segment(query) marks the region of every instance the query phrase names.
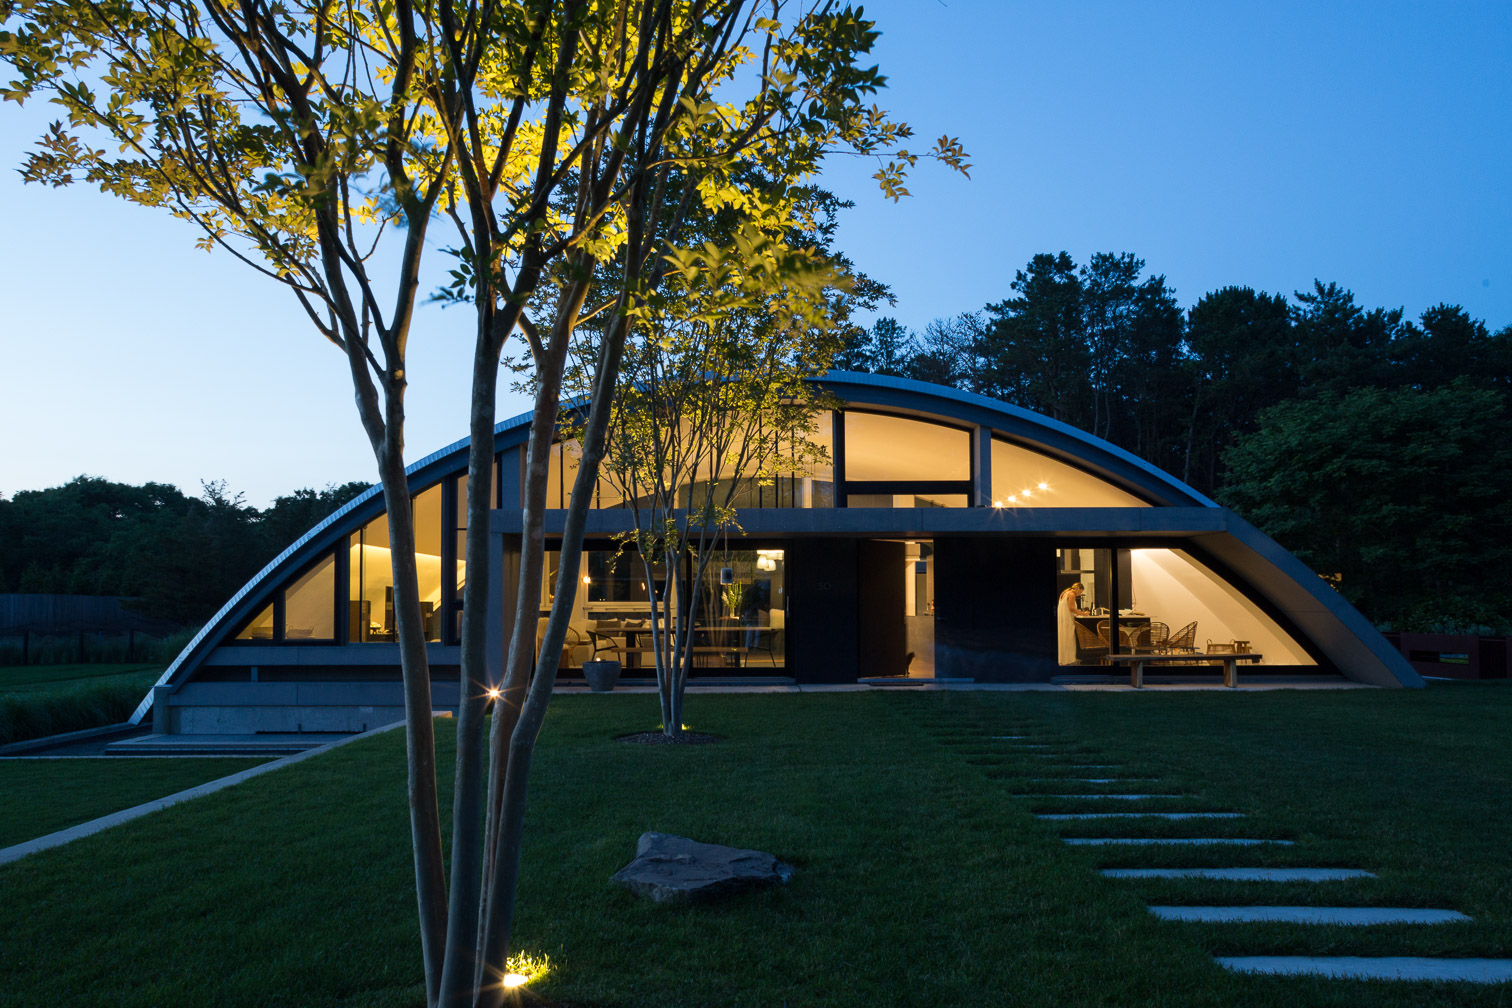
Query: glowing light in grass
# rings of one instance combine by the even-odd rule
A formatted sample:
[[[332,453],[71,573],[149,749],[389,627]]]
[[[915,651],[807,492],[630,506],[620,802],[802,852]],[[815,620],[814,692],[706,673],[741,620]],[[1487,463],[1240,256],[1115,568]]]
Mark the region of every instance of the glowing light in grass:
[[[500,980],[501,985],[508,989],[516,989],[541,980],[550,972],[552,965],[548,957],[544,955],[535,955],[528,952],[521,952],[509,957]]]
[[[491,687],[486,691],[489,698],[497,700],[501,694],[500,688],[495,687]]]

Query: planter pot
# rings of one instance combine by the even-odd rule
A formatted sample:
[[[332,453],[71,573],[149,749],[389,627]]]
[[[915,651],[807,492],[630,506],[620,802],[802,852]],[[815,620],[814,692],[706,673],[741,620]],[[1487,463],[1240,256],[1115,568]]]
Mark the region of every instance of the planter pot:
[[[617,660],[604,660],[602,661],[587,661],[583,663],[583,672],[591,690],[597,692],[611,691],[618,680],[621,670],[621,662]]]

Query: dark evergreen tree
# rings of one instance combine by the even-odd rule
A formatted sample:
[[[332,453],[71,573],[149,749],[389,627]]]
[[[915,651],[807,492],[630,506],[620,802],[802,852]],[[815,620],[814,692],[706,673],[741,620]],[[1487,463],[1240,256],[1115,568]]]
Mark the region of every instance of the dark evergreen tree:
[[[973,352],[978,366],[970,380],[972,390],[1036,411],[1077,426],[1086,427],[1090,412],[1090,354],[1085,338],[1081,281],[1075,263],[1065,252],[1036,254],[1024,270],[1018,270],[1011,286],[1017,296],[985,307],[987,319]]]

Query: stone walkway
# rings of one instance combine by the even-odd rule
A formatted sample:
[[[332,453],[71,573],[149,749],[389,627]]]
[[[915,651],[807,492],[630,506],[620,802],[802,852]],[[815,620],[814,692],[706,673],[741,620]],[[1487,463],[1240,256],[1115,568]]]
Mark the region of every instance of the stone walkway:
[[[1303,975],[1327,978],[1494,983],[1512,982],[1512,959],[1390,956],[1215,956],[1218,965],[1241,974]],[[1258,922],[1355,927],[1403,924],[1433,926],[1471,923],[1472,918],[1453,909],[1367,906],[1293,906],[1256,903],[1233,905],[1150,905],[1147,910],[1162,921],[1216,924]],[[1270,884],[1301,883],[1316,884],[1377,877],[1362,868],[1312,867],[1258,867],[1237,865],[1217,868],[1104,868],[1099,873],[1109,879],[1201,879],[1252,883],[1261,893]],[[1245,819],[1243,811],[1208,811],[1199,807],[1179,810],[1134,810],[1111,812],[1034,812],[1040,821],[1072,824],[1085,821],[1112,820],[1131,824]],[[1131,835],[1115,837],[1060,837],[1068,846],[1227,846],[1231,847],[1294,846],[1294,841],[1280,838],[1204,836],[1168,837]],[[1070,771],[1120,771],[1118,764],[1070,763],[1070,759],[1087,758],[1086,752],[1065,752],[1055,742],[1035,742],[1032,734],[987,736],[987,742],[1000,744],[1004,755],[1057,760]],[[1120,802],[1197,799],[1187,793],[1087,791],[1036,793],[1019,797],[1106,804]],[[1022,779],[1033,784],[1126,785],[1136,783],[1158,784],[1159,778],[1139,776],[1050,777],[1025,775]],[[1058,764],[1034,762],[1033,771],[1050,770]]]

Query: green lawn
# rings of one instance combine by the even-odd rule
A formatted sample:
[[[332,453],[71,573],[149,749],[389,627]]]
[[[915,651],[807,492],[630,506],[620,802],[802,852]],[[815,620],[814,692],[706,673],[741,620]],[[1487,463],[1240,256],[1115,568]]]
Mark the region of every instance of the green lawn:
[[[132,664],[100,664],[0,666],[0,745],[24,740],[119,723],[129,717],[161,675],[165,665],[136,663]]]
[[[556,697],[535,763],[517,944],[552,961],[539,992],[567,1006],[1094,1005],[1484,1006],[1512,1004],[1512,988],[1244,977],[1220,970],[1209,956],[1232,953],[1512,955],[1512,812],[1509,684],[1463,684],[1412,691],[1221,693],[890,693],[692,697],[689,724],[728,737],[717,746],[624,746],[611,737],[657,723],[653,696]],[[403,782],[402,734],[394,731],[0,870],[0,988],[18,1003],[101,1005],[417,1005],[421,1002]],[[649,905],[606,883],[646,828],[773,851],[799,868],[790,886],[713,905],[674,909]],[[1078,807],[1029,777],[1075,776],[1067,762],[1112,763],[1161,781],[1132,787],[1193,793],[1181,806],[1244,811],[1250,818],[1196,827],[1041,823],[1031,812]],[[1476,919],[1469,925],[1359,929],[1163,923],[1146,913],[1145,902],[1374,902],[1458,908]],[[1223,864],[1357,865],[1381,877],[1317,887],[1112,881],[1095,874],[1100,865]],[[1297,840],[1291,849],[1127,851],[1061,845],[1058,834],[1266,835]],[[1029,733],[1077,757],[1038,759],[989,738]]]
[[[129,683],[144,695],[162,674],[165,666],[151,663],[104,663],[93,664],[0,666],[0,694],[25,693],[51,693],[72,691],[84,686],[106,683]]]
[[[0,848],[29,840],[244,770],[265,761],[253,758],[121,759],[0,759],[0,793],[5,799],[0,809]]]

